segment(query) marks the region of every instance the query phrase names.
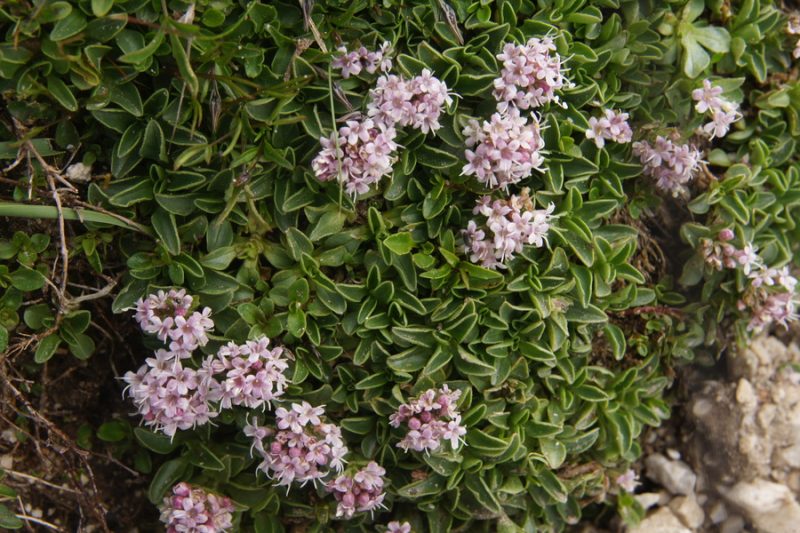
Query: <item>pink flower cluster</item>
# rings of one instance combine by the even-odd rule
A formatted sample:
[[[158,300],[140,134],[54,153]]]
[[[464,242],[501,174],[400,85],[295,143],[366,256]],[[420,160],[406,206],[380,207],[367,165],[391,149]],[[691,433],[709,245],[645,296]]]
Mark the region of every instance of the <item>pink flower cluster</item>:
[[[498,110],[502,112],[513,105],[520,109],[528,109],[542,106],[551,101],[558,103],[559,100],[555,92],[567,84],[561,59],[551,38],[547,37],[542,39],[530,38],[525,45],[506,43],[501,54],[496,57],[503,63],[500,75],[494,82],[494,96],[499,101]]]
[[[185,430],[206,423],[219,414],[211,408],[211,403],[217,399],[219,387],[208,367],[197,370],[183,366],[180,361],[173,353],[161,349],[155,352],[155,357],[146,359],[146,363],[136,373],[128,371],[123,378],[127,384],[126,393],[131,397],[146,425],[173,437],[178,429]]]
[[[656,180],[656,186],[662,190],[671,194],[676,197],[687,192],[686,186],[693,178],[702,160],[700,151],[693,146],[686,144],[676,144],[672,141],[658,135],[654,144],[643,141],[634,143],[633,148],[634,154],[638,156],[644,166],[644,173]]]
[[[221,533],[232,528],[232,514],[236,509],[229,498],[216,495],[182,481],[173,487],[171,496],[166,496],[160,508],[161,513],[160,519],[166,526],[167,533]]]
[[[479,182],[490,188],[502,188],[507,189],[510,184],[514,184],[531,175],[533,170],[541,171],[544,161],[542,154],[544,144],[539,123],[535,117],[531,117],[531,121],[521,115],[519,109],[511,108],[505,113],[494,113],[489,120],[480,124],[477,120],[471,119],[463,131],[468,149],[464,151],[468,163],[461,169],[464,175],[474,175]]]
[[[392,69],[392,62],[389,54],[391,45],[388,41],[384,41],[376,51],[369,51],[366,47],[362,46],[354,51],[350,51],[344,46],[338,48],[339,55],[334,58],[331,63],[332,68],[340,70],[342,77],[346,79],[353,75],[357,75],[363,70],[371,74],[377,71],[386,72]]]
[[[384,494],[384,476],[386,472],[382,467],[372,460],[363,468],[352,474],[347,473],[339,476],[326,484],[327,490],[333,493],[337,503],[336,517],[343,517],[349,519],[356,513],[373,512],[383,506]]]
[[[742,272],[748,277],[749,283],[737,304],[739,311],[747,311],[752,315],[747,330],[761,331],[772,322],[786,327],[789,322],[797,319],[797,297],[795,293],[798,282],[791,274],[788,265],[782,268],[766,267],[755,246],[749,242],[741,249],[734,247],[730,242],[734,237],[734,232],[728,228],[720,232],[716,241],[705,239],[701,242],[702,251],[706,262],[716,270],[741,268]]]
[[[701,130],[702,133],[712,139],[715,137],[722,137],[727,134],[731,125],[743,117],[738,110],[738,105],[721,97],[723,91],[722,87],[717,86],[713,86],[709,79],[703,81],[703,87],[693,90],[692,97],[696,102],[695,108],[698,113],[711,113],[711,121],[704,125]]]
[[[282,357],[284,349],[280,346],[269,349],[269,340],[266,336],[254,341],[247,341],[243,346],[231,342],[220,348],[215,359],[211,360],[208,364],[220,383],[218,394],[221,408],[231,408],[231,406],[242,406],[253,409],[260,408],[283,395],[287,382],[284,372],[288,367],[288,361]]]
[[[458,449],[467,430],[461,423],[461,416],[455,405],[462,394],[460,390],[451,391],[446,384],[439,389],[429,389],[410,402],[399,406],[398,411],[390,416],[390,426],[397,428],[403,425],[407,428],[406,436],[396,445],[405,451],[409,450],[430,452],[439,449],[444,441],[448,441],[453,450]]]
[[[387,525],[386,533],[411,533],[412,529],[409,522],[390,521]]]
[[[396,159],[397,144],[395,142],[396,133],[393,126],[368,118],[357,120],[350,120],[329,138],[320,139],[322,149],[312,162],[312,167],[319,181],[337,180],[345,189],[347,193],[354,196],[368,191],[371,184],[376,183],[383,177],[391,173],[393,164]]]
[[[737,248],[729,242],[734,238],[734,232],[730,229],[722,229],[718,235],[717,240],[705,239],[701,241],[702,252],[706,263],[716,270],[722,270],[723,268],[732,269],[741,267],[746,275],[749,275],[753,269],[760,267],[761,261],[753,245],[749,243],[742,249]]]
[[[177,357],[188,358],[195,349],[208,343],[207,332],[214,328],[214,324],[210,317],[211,309],[206,306],[201,312],[196,311],[188,315],[193,302],[192,296],[186,294],[185,289],[177,290],[173,289],[167,292],[160,291],[137,301],[135,317],[140,326],[145,332],[156,335],[159,340],[168,344],[170,349]]]
[[[604,116],[599,119],[595,117],[590,117],[589,122],[590,128],[586,130],[585,134],[587,139],[593,140],[598,148],[602,148],[607,140],[617,143],[629,143],[632,139],[632,130],[628,122],[629,114],[627,113],[606,109],[603,112]]]
[[[179,358],[172,352],[160,349],[136,372],[127,372],[123,379],[128,385],[126,392],[131,397],[146,425],[173,437],[177,430],[186,430],[206,423],[219,414],[211,405],[219,402],[219,408],[229,408],[234,405],[252,408],[259,408],[282,395],[286,384],[286,378],[283,374],[289,364],[281,356],[284,350],[279,347],[268,350],[269,339],[263,337],[240,346],[233,343],[223,346],[215,357],[209,356],[197,370],[183,366]]]
[[[478,202],[472,213],[484,215],[487,219],[485,225],[480,227],[471,219],[463,232],[465,240],[465,253],[470,254],[470,260],[487,268],[504,268],[504,263],[513,259],[515,253],[520,253],[526,244],[541,248],[545,243],[555,205],[551,203],[546,209],[535,210],[528,188],[524,188],[519,196],[513,195],[507,200],[493,200],[488,196],[483,196]],[[487,240],[487,231],[493,235]]]
[[[423,73],[409,80],[395,75],[385,75],[378,78],[375,88],[370,91],[370,100],[366,107],[368,115],[378,121],[391,126],[404,127],[410,126],[425,133],[434,132],[440,128],[439,118],[445,106],[451,104],[452,100],[445,83],[433,76],[430,70],[424,68]]]
[[[788,266],[778,269],[761,266],[749,274],[750,284],[737,304],[740,310],[749,310],[751,319],[748,325],[748,330],[760,331],[770,324],[776,323],[788,328],[788,323],[798,319],[796,289],[798,281],[790,272]]]
[[[376,88],[370,91],[370,99],[367,105],[367,115],[349,121],[329,137],[320,139],[322,148],[312,162],[312,167],[319,181],[338,181],[352,197],[368,192],[370,186],[389,174],[396,159],[396,127],[414,127],[426,133],[440,129],[439,120],[445,105],[453,102],[446,86],[426,69],[421,74],[409,80],[393,75],[383,75],[377,80]],[[342,71],[345,77],[360,70],[362,65],[351,58]],[[381,70],[388,70],[392,63],[385,59],[381,65]],[[371,62],[365,69],[374,71]]]
[[[276,485],[289,487],[294,483],[304,484],[310,481],[315,482],[326,476],[332,471],[341,472],[344,467],[344,458],[348,451],[338,426],[323,421],[324,409],[320,407],[315,407],[304,401],[300,403],[292,403],[289,409],[281,407],[275,411],[277,429],[250,424],[245,427],[245,434],[253,439],[253,448],[263,459],[258,468],[269,477],[278,481]]]

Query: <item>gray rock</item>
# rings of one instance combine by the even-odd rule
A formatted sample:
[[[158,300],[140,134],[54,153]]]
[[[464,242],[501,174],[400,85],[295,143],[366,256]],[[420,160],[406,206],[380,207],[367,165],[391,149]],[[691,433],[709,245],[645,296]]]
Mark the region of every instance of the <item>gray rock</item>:
[[[678,496],[671,501],[669,505],[673,512],[681,521],[684,525],[692,529],[697,529],[701,527],[705,520],[705,513],[697,501],[694,496]]]
[[[667,507],[662,507],[645,518],[636,526],[628,530],[628,533],[692,533],[692,531],[684,526],[675,514]]]
[[[790,489],[784,485],[761,479],[757,479],[751,482],[739,482],[731,489],[723,492],[726,499],[742,511],[748,519],[758,530],[764,533],[796,533],[800,524],[800,507]]]
[[[694,493],[695,486],[697,478],[695,474],[687,464],[679,460],[669,460],[663,454],[656,453],[649,456],[645,461],[647,476],[660,484],[674,495],[690,495]]]

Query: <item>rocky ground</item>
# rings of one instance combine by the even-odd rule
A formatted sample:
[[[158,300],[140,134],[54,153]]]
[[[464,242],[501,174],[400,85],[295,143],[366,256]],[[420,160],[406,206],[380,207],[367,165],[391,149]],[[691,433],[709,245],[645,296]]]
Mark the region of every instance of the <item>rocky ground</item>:
[[[635,497],[648,511],[640,525],[628,529],[628,533],[680,533],[703,532],[738,533],[742,532],[793,533],[800,531],[800,505],[797,500],[800,493],[800,349],[795,341],[785,343],[775,337],[768,336],[755,339],[747,349],[729,353],[713,370],[696,367],[687,370],[679,383],[684,397],[682,412],[676,412],[677,425],[667,425],[652,432],[646,438],[647,453],[640,466],[642,484]]]

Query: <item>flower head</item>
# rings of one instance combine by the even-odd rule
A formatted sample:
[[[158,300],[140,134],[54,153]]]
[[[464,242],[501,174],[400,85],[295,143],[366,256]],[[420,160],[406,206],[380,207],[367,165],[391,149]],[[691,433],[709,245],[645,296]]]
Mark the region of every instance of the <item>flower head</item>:
[[[556,51],[556,47],[551,37],[540,38],[530,38],[525,45],[506,43],[501,53],[496,56],[502,63],[500,76],[494,80],[494,95],[498,102],[498,110],[502,112],[513,106],[520,109],[540,107],[549,102],[559,103],[559,98],[555,93],[568,84],[564,74],[565,70],[560,56]]]
[[[332,68],[340,70],[343,78],[347,79],[352,75],[357,75],[363,70],[371,74],[377,71],[386,72],[391,70],[392,62],[389,54],[391,47],[389,42],[385,40],[376,51],[370,51],[364,47],[360,47],[356,50],[350,51],[344,46],[337,48],[338,55],[334,57],[331,63]]]
[[[443,385],[440,389],[430,389],[424,392],[414,399],[405,404],[401,404],[396,413],[390,416],[390,424],[394,427],[406,427],[407,431],[404,437],[396,446],[406,451],[412,450],[429,452],[438,450],[442,446],[443,441],[448,443],[453,450],[457,450],[464,441],[463,437],[466,433],[466,429],[461,423],[461,417],[455,406],[461,394],[459,390],[451,391],[447,385]]]
[[[222,533],[232,528],[232,514],[236,509],[229,498],[211,493],[182,481],[173,487],[171,496],[166,496],[160,508],[161,512],[160,520],[166,525],[167,533],[192,532],[201,533]]]
[[[547,235],[555,206],[551,202],[546,209],[535,209],[526,187],[519,196],[513,195],[507,200],[491,200],[488,196],[478,200],[474,213],[486,216],[485,230],[473,220],[469,221],[467,228],[462,232],[465,240],[464,250],[469,256],[471,261],[491,269],[501,268],[527,245],[542,247],[547,241]]]
[[[462,170],[463,175],[474,175],[479,182],[487,187],[507,189],[509,185],[515,184],[531,175],[534,170],[542,172],[544,163],[542,152],[545,146],[539,123],[535,117],[531,117],[530,123],[515,107],[504,113],[494,113],[489,121],[485,121],[481,124],[472,119],[463,131],[468,149],[464,151],[467,163]]]
[[[384,506],[382,503],[385,496],[383,489],[385,470],[373,460],[363,468],[351,474],[343,474],[325,485],[329,492],[333,492],[335,498],[338,502],[336,516],[350,519],[355,513],[372,512]]]
[[[687,192],[686,186],[693,178],[700,166],[702,153],[693,146],[687,144],[679,145],[664,137],[658,136],[652,145],[645,141],[637,142],[633,144],[634,153],[638,155],[644,167],[644,173],[656,180],[656,186],[660,189],[671,194],[676,197]]]
[[[252,449],[263,459],[258,469],[277,481],[277,485],[289,487],[294,483],[303,484],[320,480],[332,472],[341,472],[344,467],[344,457],[348,451],[343,441],[340,428],[324,421],[324,410],[320,407],[315,407],[306,402],[291,404],[288,409],[281,407],[275,410],[277,429],[261,427],[253,423],[248,423],[247,432],[253,440]]]

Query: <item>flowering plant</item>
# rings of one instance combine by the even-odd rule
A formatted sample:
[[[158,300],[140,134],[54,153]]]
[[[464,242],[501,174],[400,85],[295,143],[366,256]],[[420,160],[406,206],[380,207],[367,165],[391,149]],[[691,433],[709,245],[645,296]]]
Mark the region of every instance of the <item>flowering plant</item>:
[[[57,221],[50,234],[0,240],[0,346],[44,363],[67,349],[82,359],[98,353],[119,369],[126,406],[110,423],[132,422],[109,446],[151,478],[148,497],[174,528],[264,531],[310,528],[373,531],[560,530],[614,502],[636,517],[635,480],[626,473],[641,451],[638,436],[670,414],[665,394],[677,365],[713,357],[757,331],[789,325],[796,319],[797,208],[800,203],[800,85],[792,76],[798,24],[773,0],[742,3],[652,0],[368,2],[72,0],[4,5],[1,9],[0,80],[5,112],[0,131],[4,215],[22,207]],[[87,292],[99,273],[108,281],[108,291]],[[86,262],[80,278],[69,276],[77,261]]]

